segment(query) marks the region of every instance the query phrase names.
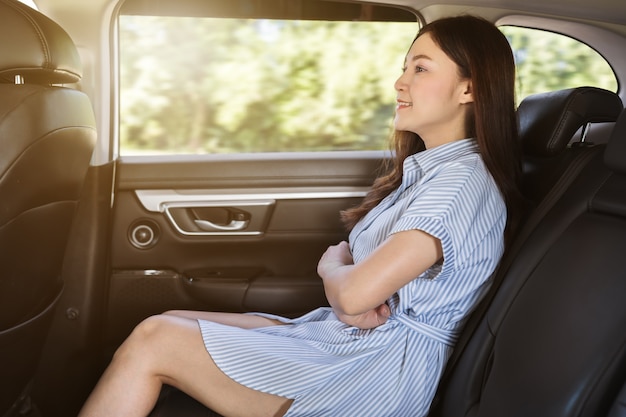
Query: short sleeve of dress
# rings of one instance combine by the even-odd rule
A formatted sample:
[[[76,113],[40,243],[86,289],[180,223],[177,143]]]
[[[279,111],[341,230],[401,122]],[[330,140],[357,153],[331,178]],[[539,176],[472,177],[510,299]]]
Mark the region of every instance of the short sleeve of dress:
[[[440,240],[445,260],[447,264],[454,264],[455,253],[454,250],[454,245],[448,229],[441,218],[429,217],[425,217],[405,215],[395,225],[391,233],[396,233],[409,230],[420,230]]]
[[[496,228],[501,230],[505,221],[505,209],[497,187],[481,161],[480,156],[476,156],[465,161],[446,164],[433,171],[429,178],[408,190],[407,205],[402,214],[391,229],[391,234],[409,230],[421,230],[440,240],[443,252],[443,266],[437,277],[445,276],[465,261],[479,244]]]

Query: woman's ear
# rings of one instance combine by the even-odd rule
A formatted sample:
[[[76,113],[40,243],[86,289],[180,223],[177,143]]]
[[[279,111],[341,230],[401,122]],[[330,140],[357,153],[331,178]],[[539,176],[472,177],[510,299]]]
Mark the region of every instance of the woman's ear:
[[[474,102],[472,84],[470,79],[466,79],[468,80],[463,81],[461,87],[460,104],[467,104],[472,103]]]

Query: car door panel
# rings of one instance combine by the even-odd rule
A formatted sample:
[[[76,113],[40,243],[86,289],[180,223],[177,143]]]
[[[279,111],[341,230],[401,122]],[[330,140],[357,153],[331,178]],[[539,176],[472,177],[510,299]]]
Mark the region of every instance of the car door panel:
[[[317,261],[327,247],[348,237],[340,220],[339,211],[358,204],[368,190],[384,154],[380,152],[346,152],[317,154],[243,156],[172,158],[167,161],[121,158],[117,168],[111,243],[111,271],[106,335],[110,345],[117,345],[142,318],[171,309],[184,309],[237,312],[260,311],[289,316],[295,316],[327,303],[321,281],[316,273]]]

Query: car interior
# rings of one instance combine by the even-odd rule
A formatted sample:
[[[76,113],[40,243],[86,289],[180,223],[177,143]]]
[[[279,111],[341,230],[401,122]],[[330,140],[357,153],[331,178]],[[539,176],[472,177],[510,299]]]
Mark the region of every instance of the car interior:
[[[117,90],[130,82],[118,74],[117,66],[124,54],[119,42],[123,16],[227,17],[242,25],[245,19],[360,20],[424,23],[443,16],[471,13],[480,15],[503,26],[524,27],[565,34],[592,47],[608,62],[616,81],[615,88],[587,85],[551,88],[519,98],[518,111],[520,140],[523,151],[523,192],[528,202],[526,219],[493,275],[491,290],[470,316],[441,379],[428,417],[626,417],[626,272],[621,257],[626,250],[626,9],[621,0],[530,2],[502,0],[429,1],[420,0],[354,1],[301,0],[289,2],[275,0],[235,1],[227,6],[218,1],[74,0],[35,0],[35,7],[16,0],[0,0],[0,265],[0,417],[52,417],[75,416],[120,343],[143,318],[169,310],[262,311],[293,317],[327,304],[315,267],[325,248],[347,237],[337,213],[358,203],[369,188],[389,152],[377,150],[210,154],[123,154],[120,123],[125,108]],[[183,393],[165,386],[151,417],[220,416]],[[165,105],[153,99],[147,107]],[[158,66],[144,63],[151,72]]]
[[[2,278],[0,282],[0,336],[3,388],[0,393],[0,409],[3,413],[10,408],[34,377],[56,304],[62,291],[61,269],[73,219],[96,141],[95,119],[89,98],[81,91],[55,85],[75,83],[81,78],[81,70],[77,50],[67,33],[42,14],[34,13],[26,6],[12,2],[1,2],[0,7],[2,50],[0,57],[1,100],[0,121],[0,194],[3,202],[0,216],[0,243]]]

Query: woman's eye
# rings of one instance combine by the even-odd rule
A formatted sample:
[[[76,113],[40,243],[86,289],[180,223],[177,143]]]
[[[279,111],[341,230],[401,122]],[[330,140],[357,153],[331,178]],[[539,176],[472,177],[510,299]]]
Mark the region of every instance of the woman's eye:
[[[415,73],[424,72],[426,71],[425,67],[417,66],[415,68]],[[409,69],[406,66],[401,68],[402,73],[404,73]]]

